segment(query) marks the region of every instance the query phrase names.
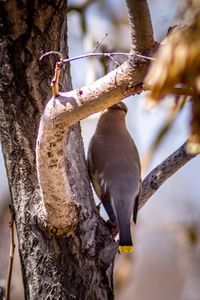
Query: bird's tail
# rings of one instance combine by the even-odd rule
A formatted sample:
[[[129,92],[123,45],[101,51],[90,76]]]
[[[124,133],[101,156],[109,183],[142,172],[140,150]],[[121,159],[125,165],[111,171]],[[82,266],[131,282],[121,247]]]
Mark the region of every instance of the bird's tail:
[[[122,253],[132,252],[134,249],[133,245],[131,246],[123,246],[119,245],[118,250],[121,254]]]
[[[129,222],[126,222],[126,220],[122,220],[122,222],[118,218],[119,235],[119,247],[118,249],[120,253],[127,252],[132,252],[134,249],[131,236],[130,224],[130,220]]]
[[[118,249],[120,253],[125,252],[129,252],[133,251],[133,247],[131,235],[131,230],[130,225],[131,221],[131,217],[133,209],[133,203],[132,199],[127,199],[127,196],[117,192],[113,191],[113,198],[111,198],[111,202],[116,219],[118,227],[119,233],[119,247]],[[122,200],[125,199],[126,201]]]

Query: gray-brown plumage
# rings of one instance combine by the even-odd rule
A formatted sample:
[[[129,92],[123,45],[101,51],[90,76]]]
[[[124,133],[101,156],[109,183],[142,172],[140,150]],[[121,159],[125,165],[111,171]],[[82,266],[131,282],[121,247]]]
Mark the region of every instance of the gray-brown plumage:
[[[117,224],[119,232],[119,252],[128,252],[133,250],[130,227],[131,217],[133,215],[133,221],[136,222],[138,206],[138,196],[140,192],[141,183],[140,174],[141,170],[139,156],[135,144],[126,127],[125,120],[125,116],[127,112],[127,108],[125,104],[121,102],[103,111],[98,122],[95,133],[90,142],[88,153],[88,166],[91,180],[94,188],[98,196],[101,200],[105,208],[112,223]]]

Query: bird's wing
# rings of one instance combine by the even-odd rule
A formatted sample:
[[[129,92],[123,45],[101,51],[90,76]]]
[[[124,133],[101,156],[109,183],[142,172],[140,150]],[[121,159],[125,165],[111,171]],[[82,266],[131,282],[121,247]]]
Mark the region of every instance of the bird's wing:
[[[97,195],[101,201],[110,219],[113,224],[116,224],[116,220],[112,206],[110,196],[110,192],[107,184],[105,180],[103,172],[101,173],[96,170],[93,164],[92,150],[91,152],[90,150],[90,154],[88,157],[89,172],[90,178],[92,182],[94,189]]]
[[[135,200],[133,211],[133,220],[136,225],[137,217],[138,210],[139,204],[139,199],[142,191],[142,187],[141,180],[140,181],[140,188],[139,193]]]

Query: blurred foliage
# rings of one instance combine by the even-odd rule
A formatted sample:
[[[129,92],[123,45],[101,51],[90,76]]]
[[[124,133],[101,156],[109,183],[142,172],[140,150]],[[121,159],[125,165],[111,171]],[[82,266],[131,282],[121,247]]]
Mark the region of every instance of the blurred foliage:
[[[97,0],[86,0],[79,4],[73,4],[68,6],[67,9],[67,13],[74,12],[74,11],[78,13],[80,18],[81,24],[82,33],[84,34],[86,33],[88,29],[87,27],[86,16],[87,8]]]
[[[187,227],[189,228],[186,228],[188,239],[191,245],[196,245],[199,239],[199,228],[198,224],[191,224],[191,225]]]
[[[127,34],[129,30],[127,14],[125,12],[126,6],[125,2],[121,1],[115,5],[113,1],[103,0],[100,1],[96,0],[86,0],[81,1],[71,0],[67,10],[69,22],[73,15],[78,17],[81,34],[81,40],[80,38],[78,47],[82,50],[81,54],[84,52],[128,52],[130,44],[129,41],[129,34]],[[103,76],[120,64],[126,60],[124,56],[118,56],[111,58],[113,57],[88,58],[85,80],[84,84],[86,85]]]
[[[187,148],[190,153],[200,153],[200,2],[196,0],[188,1],[186,10],[183,17],[185,21],[185,25],[173,27],[159,48],[155,56],[156,60],[152,64],[146,77],[145,82],[146,86],[150,85],[151,90],[148,96],[150,104],[153,105],[158,102],[164,97],[172,91],[174,87],[178,87],[183,88],[183,95],[186,89],[191,96],[192,107],[191,120],[191,133]]]
[[[123,253],[123,255],[118,255],[117,259],[115,260],[114,271],[114,284],[116,293],[118,293],[127,283],[130,277],[132,268],[133,266],[133,261],[134,257],[132,254],[128,253]]]
[[[173,105],[170,105],[169,111],[165,120],[164,121],[155,138],[151,144],[147,153],[142,162],[142,173],[144,174],[148,167],[155,153],[165,137],[172,127],[176,118],[179,113],[183,108],[186,102],[187,96],[176,96],[174,100],[172,104]]]

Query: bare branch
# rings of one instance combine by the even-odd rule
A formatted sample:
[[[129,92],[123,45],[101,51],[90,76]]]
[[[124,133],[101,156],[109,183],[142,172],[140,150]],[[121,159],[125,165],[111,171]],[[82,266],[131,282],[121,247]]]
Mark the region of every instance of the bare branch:
[[[131,47],[132,51],[136,51],[142,54],[147,54],[150,49],[151,51],[154,44],[153,32],[149,10],[148,5],[146,0],[126,0],[127,5],[128,9],[129,18],[131,29],[132,44]]]
[[[104,52],[100,53],[94,52],[96,53],[93,52],[89,53],[77,56],[72,58],[66,59],[63,60],[64,63],[68,63],[72,61],[84,58],[91,57],[107,57],[111,58],[111,57],[116,55],[121,56],[125,56],[126,58],[130,55],[129,53],[117,52],[116,53],[114,52],[108,53],[110,52],[106,53]]]
[[[63,60],[63,56],[62,53],[61,53],[57,51],[51,51],[47,52],[40,56],[39,60],[42,60],[44,57],[54,54],[59,56],[61,61]]]
[[[108,35],[108,33],[106,33],[104,37],[99,41],[97,42],[93,50],[92,49],[93,54],[97,49],[107,37]]]
[[[63,59],[63,55],[60,52],[56,51],[49,51],[41,56],[40,59],[41,60],[45,57],[53,54],[54,55],[59,55],[60,59],[56,64],[54,76],[52,80],[51,81],[52,92],[54,97],[57,97],[59,94],[59,81],[61,69],[64,63],[68,63],[72,61],[84,58],[90,57],[94,57],[98,56],[103,57],[107,57],[111,59],[117,66],[121,66],[120,65],[115,59],[113,56],[116,55],[130,57],[129,61],[130,65],[134,61],[134,57],[140,58],[143,63],[143,59],[147,60],[154,60],[154,58],[149,57],[135,53],[134,54],[130,53],[117,52],[103,53],[92,53],[94,52],[73,57],[74,58]],[[139,62],[140,61],[136,62],[139,63]]]
[[[69,58],[63,59],[63,57],[61,53],[56,51],[50,51],[42,55],[39,59],[40,60],[49,55],[55,54],[59,56],[61,61],[64,63],[69,63],[69,62],[85,58],[92,57],[107,57],[111,59],[113,59],[112,55],[113,56],[125,56],[126,58],[129,57],[134,56],[130,53],[120,52],[102,52],[100,53],[94,52],[96,48],[94,48],[94,50],[92,52],[84,54]],[[136,56],[139,58],[145,59],[148,61],[152,61],[156,60],[155,58],[143,55],[137,54],[136,52],[135,56]],[[148,91],[148,86],[147,89]]]
[[[170,177],[179,169],[183,166],[189,161],[197,155],[192,155],[187,153],[186,149],[187,143],[187,141],[179,148],[160,164],[149,173],[143,181],[142,186],[142,193],[140,197],[139,204],[140,209],[163,183]]]
[[[81,55],[66,59],[63,59],[63,63],[68,63],[72,61],[84,58],[91,57],[107,57],[111,59],[113,59],[113,56],[120,56],[131,57],[132,55],[131,53],[119,52],[104,52],[100,53],[94,52],[96,53],[90,52],[92,53],[89,53]],[[138,54],[136,53],[135,55],[136,57],[144,59],[150,61],[154,61],[155,59],[155,58],[143,55]]]
[[[10,220],[9,224],[10,234],[10,247],[9,264],[8,269],[7,284],[6,288],[5,299],[8,300],[10,299],[10,290],[12,274],[13,266],[14,255],[15,249],[14,232],[14,214],[13,210],[11,206],[9,206],[10,212]]]

